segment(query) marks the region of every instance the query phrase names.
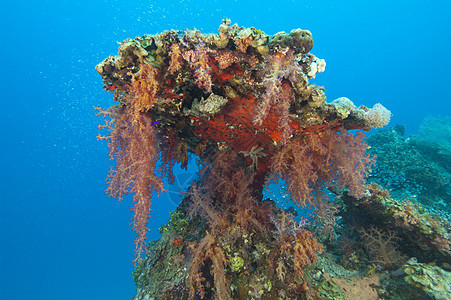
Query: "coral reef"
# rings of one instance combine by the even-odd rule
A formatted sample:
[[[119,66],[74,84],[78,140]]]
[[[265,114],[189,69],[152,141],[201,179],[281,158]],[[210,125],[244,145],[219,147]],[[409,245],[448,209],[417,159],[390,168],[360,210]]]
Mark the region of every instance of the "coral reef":
[[[375,299],[379,297],[406,299],[414,293],[427,297],[426,290],[410,284],[408,271],[396,270],[414,255],[423,263],[433,262],[446,269],[450,256],[448,219],[428,213],[420,204],[396,199],[375,183],[365,186],[365,179],[375,167],[373,155],[366,152],[369,147],[362,132],[350,133],[354,128],[365,131],[388,124],[391,113],[378,103],[371,110],[344,97],[328,103],[324,88],[308,82],[326,69],[325,61],[309,53],[314,44],[310,31],[298,29],[269,36],[260,30],[240,27],[225,18],[217,34],[203,34],[197,30],[169,31],[125,40],[119,47],[119,55],[109,57],[95,67],[103,79],[104,88],[119,103],[105,110],[97,108],[106,121],[100,127],[110,132],[97,138],[107,140],[115,167],[108,176],[108,195],[119,199],[131,192],[134,201],[132,226],[137,235],[134,278],[137,288],[136,300],[147,299]],[[177,162],[186,169],[190,154],[197,156],[200,167],[198,176],[185,193],[177,209],[171,213],[169,223],[160,228],[161,237],[158,241],[145,242],[153,193],[163,193],[163,180],[174,181],[173,167]],[[264,189],[273,182],[284,182],[291,201],[299,210],[276,206],[276,199],[264,198]],[[311,212],[311,219],[306,219],[296,215],[304,207]],[[413,293],[400,293],[400,287],[410,286]]]
[[[448,149],[448,154],[451,148],[451,116],[434,116],[430,115],[425,117],[422,122],[420,126],[420,132],[422,136],[428,140],[435,142],[444,146],[445,149]]]
[[[416,287],[420,288],[435,299],[439,300],[444,299],[451,299],[451,272],[448,272],[436,266],[427,265],[423,263],[418,263],[416,259],[412,258],[402,267],[405,273],[408,274],[404,278],[406,282]]]
[[[351,196],[347,192],[338,194],[336,201],[340,202],[341,209],[338,213],[341,226],[337,228],[339,239],[326,241],[323,246],[325,253],[319,258],[315,267],[307,272],[305,277],[310,278],[311,285],[317,287],[316,291],[307,291],[314,297],[325,299],[412,299],[416,297],[423,299],[446,299],[447,286],[449,279],[441,279],[448,274],[451,267],[448,262],[451,258],[450,235],[451,223],[443,214],[434,214],[417,203],[391,198],[388,191],[374,183],[367,186],[363,197],[359,199]]]
[[[414,136],[404,137],[405,128],[401,125],[396,126],[388,129],[383,129],[368,137],[368,142],[371,147],[367,152],[377,156],[377,165],[372,169],[372,173],[369,176],[369,181],[378,183],[390,190],[391,194],[398,198],[417,198],[419,202],[435,208],[449,211],[451,203],[451,148],[446,146],[446,139],[441,143],[430,141],[419,136]],[[423,125],[423,131],[427,129]]]
[[[446,218],[444,214],[434,214],[426,209],[420,203],[414,203],[408,200],[398,200],[391,198],[389,192],[378,185],[374,183],[370,185],[367,185],[365,194],[362,198],[357,199],[348,195],[343,195],[341,199],[346,207],[346,213],[343,214],[344,221],[355,227],[365,228],[364,236],[372,236],[369,241],[376,239],[383,240],[379,245],[390,243],[397,240],[402,240],[397,244],[402,244],[405,248],[404,252],[410,257],[414,256],[433,261],[445,262],[451,260],[450,235],[451,227],[450,220]],[[391,251],[395,250],[396,243],[392,244]],[[366,242],[366,246],[371,248],[371,243]],[[389,230],[395,230],[398,236],[393,236],[394,232]],[[376,230],[371,226],[377,226],[379,230]],[[385,251],[384,255],[389,255]]]
[[[353,277],[352,279],[332,278],[326,275],[325,278],[318,287],[318,293],[321,299],[328,300],[344,299],[351,300],[358,300],[363,299],[372,300],[379,299],[379,295],[376,288],[380,282],[379,277],[374,275],[370,277]]]
[[[396,267],[398,267],[406,260],[397,249],[397,243],[399,239],[396,235],[396,231],[391,231],[383,232],[380,230],[373,227],[361,231],[361,237],[365,244],[365,248],[367,249],[369,253],[372,258],[371,262],[382,265],[386,270],[392,270]]]

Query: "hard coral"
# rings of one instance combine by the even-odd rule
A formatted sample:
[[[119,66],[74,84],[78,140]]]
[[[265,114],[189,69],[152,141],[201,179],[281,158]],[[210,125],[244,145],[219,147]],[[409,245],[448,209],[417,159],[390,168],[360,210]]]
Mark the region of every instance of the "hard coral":
[[[417,262],[416,258],[412,258],[402,267],[406,275],[403,279],[408,283],[425,291],[429,295],[435,299],[443,299],[443,300],[451,298],[451,272],[448,272],[436,266],[429,265],[422,263]]]
[[[366,125],[372,128],[377,128],[386,126],[389,122],[391,117],[391,112],[379,103],[377,103],[370,109],[366,108],[362,108],[354,109],[354,113],[365,122]]]

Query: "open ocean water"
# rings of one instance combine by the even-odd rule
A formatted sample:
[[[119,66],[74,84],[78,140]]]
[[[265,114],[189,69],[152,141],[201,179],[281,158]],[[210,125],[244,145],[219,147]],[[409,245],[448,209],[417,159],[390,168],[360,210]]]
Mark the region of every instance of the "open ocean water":
[[[121,204],[105,195],[105,176],[112,165],[105,142],[96,141],[98,119],[95,115],[94,106],[108,107],[113,104],[112,96],[102,91],[102,80],[93,67],[109,55],[117,54],[118,42],[148,33],[153,34],[169,29],[197,28],[204,33],[217,31],[222,19],[226,17],[244,27],[252,26],[268,34],[300,28],[310,30],[314,38],[313,54],[327,61],[326,71],[310,82],[325,86],[328,101],[341,97],[349,97],[354,103],[371,106],[379,101],[394,113],[389,127],[400,123],[406,126],[407,135],[417,133],[423,118],[429,115],[451,116],[451,54],[450,1],[403,0],[355,1],[126,1],[63,1],[38,1],[3,1],[0,14],[1,54],[2,60],[0,78],[2,113],[0,120],[1,145],[0,152],[0,299],[66,299],[131,299],[135,293],[132,270],[134,232],[129,227],[131,198],[126,198]],[[167,221],[168,213],[177,206],[179,187],[186,187],[196,170],[178,171],[176,184],[168,187],[169,193],[162,195],[153,202],[149,239],[158,238],[158,227]]]

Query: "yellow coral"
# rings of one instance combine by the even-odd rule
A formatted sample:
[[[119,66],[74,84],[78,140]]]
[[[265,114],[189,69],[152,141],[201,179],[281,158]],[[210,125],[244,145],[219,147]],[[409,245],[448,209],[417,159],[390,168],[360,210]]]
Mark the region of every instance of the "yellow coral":
[[[146,111],[148,111],[157,100],[156,96],[159,89],[159,84],[157,80],[159,73],[159,69],[149,64],[141,64],[140,69],[133,77],[131,84],[130,93],[132,95],[129,100],[134,112],[136,113]]]
[[[175,43],[171,45],[171,49],[169,54],[170,58],[170,63],[168,68],[168,72],[171,74],[173,74],[181,69],[182,63],[182,59],[180,47],[181,46],[177,43]]]

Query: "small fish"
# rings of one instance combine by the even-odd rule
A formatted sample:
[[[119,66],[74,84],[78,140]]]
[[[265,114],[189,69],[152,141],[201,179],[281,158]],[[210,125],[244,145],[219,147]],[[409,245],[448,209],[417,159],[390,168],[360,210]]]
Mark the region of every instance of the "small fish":
[[[154,122],[153,123],[152,121],[151,126],[155,125],[159,125],[160,123],[156,121]]]

